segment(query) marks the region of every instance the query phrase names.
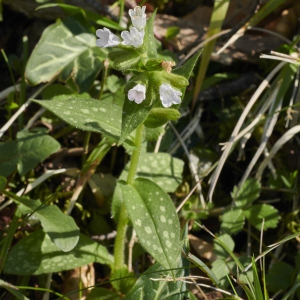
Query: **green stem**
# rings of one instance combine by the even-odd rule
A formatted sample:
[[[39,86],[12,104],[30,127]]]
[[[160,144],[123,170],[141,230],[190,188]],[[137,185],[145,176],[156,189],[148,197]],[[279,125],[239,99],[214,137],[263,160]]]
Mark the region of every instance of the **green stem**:
[[[100,91],[98,97],[99,100],[101,100],[103,93],[105,84],[107,79],[108,73],[109,63],[108,59],[105,59],[103,65],[102,78],[101,82]]]
[[[133,183],[136,172],[138,165],[141,149],[141,147],[143,139],[143,132],[144,128],[143,124],[140,124],[136,130],[135,143],[135,147],[132,155],[129,169],[127,178],[127,182],[128,184],[132,184]]]
[[[124,202],[120,210],[119,219],[118,217],[117,233],[114,246],[114,269],[116,270],[121,269],[125,261],[124,257],[125,249],[125,239],[128,221],[128,217],[125,205],[124,206]],[[127,184],[133,184],[139,160],[143,138],[143,131],[144,127],[142,123],[136,130],[135,143],[135,148],[132,155],[129,168],[127,179]]]
[[[118,219],[117,232],[114,245],[114,270],[119,270],[124,266],[125,258],[124,260],[125,244],[125,239],[127,227],[128,219],[127,213],[125,205],[122,205],[120,211],[119,217]]]

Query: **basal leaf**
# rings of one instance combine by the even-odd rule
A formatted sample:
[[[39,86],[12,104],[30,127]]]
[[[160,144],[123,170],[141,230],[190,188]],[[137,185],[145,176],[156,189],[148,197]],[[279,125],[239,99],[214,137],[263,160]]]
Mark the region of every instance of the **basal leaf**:
[[[245,221],[245,217],[244,213],[242,209],[233,209],[231,210],[226,212],[222,215],[221,219],[222,221],[221,226],[221,230],[226,233],[231,234],[237,233],[237,232],[241,231],[244,225]]]
[[[163,191],[158,185],[149,180],[140,178],[136,179],[133,186],[126,184],[121,185],[127,210],[131,221],[138,236],[141,244],[164,268],[169,269],[176,268],[178,264],[178,260],[180,256],[180,251],[181,247],[180,242],[180,229],[178,217],[173,203],[168,194]]]
[[[249,178],[251,179],[246,180],[241,187],[237,187],[235,186],[232,193],[231,194],[232,199],[234,200],[235,204],[237,207],[241,207],[249,205],[259,197],[261,188],[259,181],[253,178]]]
[[[59,150],[60,145],[55,139],[43,132],[36,132],[22,131],[17,134],[17,139],[18,159],[17,168],[20,175],[25,175],[29,171],[33,169],[36,165],[44,160],[52,154]]]
[[[275,293],[281,290],[281,291],[285,290],[293,285],[293,275],[295,272],[295,266],[292,266],[282,261],[276,261],[271,266],[266,276],[268,290]]]
[[[229,234],[226,233],[219,236],[218,237],[218,241],[214,243],[214,250],[218,257],[222,256],[225,260],[228,256],[228,251],[222,247],[223,243],[227,247],[229,251],[233,251],[235,246],[235,244],[232,238]]]
[[[68,15],[83,15],[88,21],[97,23],[97,24],[102,26],[105,27],[117,30],[122,30],[123,28],[116,22],[104,16],[100,16],[99,14],[89,10],[73,5],[62,3],[47,3],[49,4],[45,4],[38,7],[37,10],[42,9],[55,7],[59,7],[63,9]],[[46,2],[50,0],[48,0],[36,0],[36,2]]]
[[[212,272],[215,274],[217,282],[221,285],[222,284],[224,284],[224,279],[230,272],[229,264],[227,264],[225,260],[221,259],[216,259],[216,260],[212,262]],[[233,263],[231,260],[231,265],[233,265]]]
[[[99,71],[100,62],[99,60],[101,52],[104,57],[104,52],[100,49],[95,50],[92,48],[96,48],[96,37],[94,34],[90,33],[77,21],[73,18],[68,18],[64,20],[59,20],[54,24],[46,28],[31,55],[26,66],[25,75],[29,82],[36,85],[37,84],[50,81],[61,73],[66,67],[69,74],[73,74],[78,79],[78,83],[82,83],[85,76],[90,83],[91,78],[96,76]]]
[[[26,213],[34,213],[34,216],[39,219],[44,230],[49,236],[53,243],[61,250],[65,252],[71,251],[75,247],[78,242],[79,236],[79,229],[76,224],[73,218],[65,214],[55,205],[47,205],[43,204],[38,200],[33,200],[23,197],[25,198],[18,198],[18,200],[22,205],[26,207]]]
[[[117,140],[120,135],[121,127],[121,121],[122,107],[114,103],[110,95],[105,95],[101,101],[82,95],[62,95],[53,98],[52,100],[33,100],[35,101],[55,114],[69,124],[82,130],[101,133],[106,136]]]
[[[155,264],[142,274],[136,282],[136,283],[128,294],[126,295],[125,300],[160,300],[164,299],[173,300],[181,300],[185,299],[186,293],[186,286],[184,282],[179,280],[174,282],[172,279],[172,272],[164,270],[159,264]],[[175,278],[184,276],[184,269],[179,269],[175,271]]]
[[[267,204],[258,204],[251,207],[247,210],[245,211],[245,215],[246,217],[249,221],[256,229],[261,230],[262,224],[263,218],[264,220],[264,225],[263,229],[266,230],[270,228],[276,228],[277,225],[280,219],[280,216],[278,210],[271,205]]]
[[[103,67],[103,62],[106,56],[102,49],[98,47],[92,47],[94,48],[89,48],[81,54],[79,55],[66,66],[62,72],[60,76],[60,80],[67,81],[70,77],[76,85],[79,92],[84,92],[88,90],[92,85],[94,83],[95,79]]]
[[[113,257],[108,253],[107,249],[98,243],[93,241],[85,235],[81,235],[78,243],[72,251],[68,252],[63,252],[53,244],[47,235],[45,235],[43,231],[37,231],[22,239],[13,247],[9,253],[4,270],[7,274],[26,275],[31,275],[48,274],[54,272],[59,272],[72,269],[94,262],[110,265],[113,263]]]
[[[166,192],[174,192],[179,185],[182,181],[182,174],[184,165],[183,161],[177,158],[173,157],[167,153],[141,153],[139,163],[137,171],[137,177],[141,177],[150,179],[158,185],[162,189]],[[120,178],[124,180],[127,178],[127,167],[122,173]]]
[[[0,175],[7,176],[17,169],[18,169],[20,175],[25,175],[29,171],[33,169],[34,167],[60,148],[60,144],[53,138],[44,132],[36,132],[22,131],[17,134],[17,139],[13,141],[9,141],[4,143],[0,143]]]

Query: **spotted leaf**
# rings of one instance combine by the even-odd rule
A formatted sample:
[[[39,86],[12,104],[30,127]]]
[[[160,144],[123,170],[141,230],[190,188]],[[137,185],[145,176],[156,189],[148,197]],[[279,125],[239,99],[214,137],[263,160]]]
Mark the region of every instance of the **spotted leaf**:
[[[178,217],[173,203],[168,194],[163,191],[160,187],[150,180],[140,178],[135,180],[134,185],[122,184],[122,190],[129,217],[138,236],[141,244],[156,260],[159,263],[165,268],[168,269],[176,268],[178,265],[178,261],[180,254],[180,229]]]
[[[35,101],[55,114],[66,122],[73,126],[82,130],[101,133],[106,136],[118,140],[121,129],[121,121],[122,107],[112,101],[112,96],[108,95],[104,95],[101,101],[89,97],[85,95],[77,95],[62,95],[55,97],[51,100],[35,100]]]

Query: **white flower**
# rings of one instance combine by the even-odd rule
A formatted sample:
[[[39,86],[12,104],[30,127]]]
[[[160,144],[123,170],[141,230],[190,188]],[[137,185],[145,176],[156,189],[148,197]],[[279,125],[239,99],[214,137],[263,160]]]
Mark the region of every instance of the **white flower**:
[[[136,47],[137,48],[141,46],[143,44],[144,32],[143,30],[141,31],[134,27],[130,27],[130,31],[123,31],[121,32],[121,36],[123,39],[123,40],[122,44]]]
[[[133,88],[128,91],[128,99],[137,103],[138,104],[145,100],[146,96],[146,88],[145,86],[141,84],[137,84],[137,85],[133,87]]]
[[[111,47],[119,45],[120,41],[119,37],[118,37],[114,34],[107,28],[104,27],[103,29],[99,29],[96,31],[96,35],[100,38],[96,40],[96,45],[104,48]]]
[[[159,89],[160,97],[161,102],[162,100],[162,105],[165,107],[169,107],[173,104],[178,104],[181,102],[181,98],[182,94],[179,90],[174,89],[170,84],[162,84]]]
[[[137,6],[133,9],[129,9],[129,14],[131,18],[132,24],[135,27],[140,30],[145,28],[146,22],[146,13],[145,15],[146,6],[140,7],[141,6]]]

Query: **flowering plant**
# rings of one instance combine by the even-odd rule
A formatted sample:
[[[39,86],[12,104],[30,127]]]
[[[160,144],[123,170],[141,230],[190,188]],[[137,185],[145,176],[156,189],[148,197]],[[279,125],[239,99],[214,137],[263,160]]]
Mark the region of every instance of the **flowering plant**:
[[[45,274],[42,272],[59,272],[94,262],[105,264],[110,267],[112,286],[118,299],[121,294],[129,294],[128,299],[141,298],[135,293],[140,293],[139,282],[130,279],[132,274],[132,261],[125,262],[127,227],[132,226],[137,235],[140,244],[156,261],[154,270],[174,270],[182,266],[180,225],[175,206],[169,194],[175,191],[181,181],[184,161],[172,157],[169,153],[147,151],[147,143],[156,139],[163,125],[180,117],[179,106],[183,100],[185,89],[198,56],[192,58],[179,68],[174,68],[175,61],[161,50],[159,42],[154,38],[153,27],[155,13],[147,20],[145,6],[129,10],[131,24],[128,30],[121,30],[119,25],[97,29],[90,33],[82,23],[74,17],[60,20],[46,28],[29,59],[25,71],[26,81],[34,85],[41,85],[45,82],[45,92],[40,99],[30,99],[28,103],[35,102],[50,111],[72,127],[87,132],[84,138],[84,152],[82,167],[76,175],[76,183],[71,198],[67,200],[65,214],[54,204],[49,206],[39,201],[17,198],[32,214],[38,211],[37,205],[43,205],[41,212],[35,214],[41,221],[43,233],[38,232],[25,240],[26,244],[16,248],[7,260],[7,272],[27,274]],[[110,196],[104,199],[111,204],[110,216],[114,219],[116,231],[113,247],[106,248],[84,236],[70,215],[78,207],[88,205],[84,200],[77,206],[80,195],[84,193],[84,187],[88,184],[93,188],[100,189],[101,184],[95,184],[93,175],[97,176],[97,169],[105,156],[115,146],[122,145],[131,158],[118,179],[114,179]],[[31,149],[32,144],[40,153],[38,162],[36,152],[28,151],[19,165],[19,173],[22,177],[29,170],[59,148],[59,143],[45,138],[46,142],[41,141],[40,134],[26,136],[27,145],[24,141],[24,133],[20,134],[20,148]],[[44,246],[38,247],[33,260],[41,263],[38,267],[33,263],[24,265],[22,257],[26,257],[34,242]],[[71,264],[60,254],[60,264],[55,263],[60,249],[73,259]],[[98,144],[89,146],[92,131],[97,137]],[[181,271],[163,271],[169,276],[182,275]],[[183,286],[176,285],[172,292],[181,293]],[[49,262],[50,254],[43,249],[53,249],[53,260]],[[17,164],[6,170],[5,176],[13,171]],[[62,169],[50,174],[60,174],[66,170]],[[38,184],[49,177],[43,175]],[[10,143],[5,147],[13,147]],[[166,288],[164,294],[170,291]]]
[[[146,7],[139,6],[129,10],[129,14],[132,24],[129,31],[121,31],[122,43],[119,37],[106,28],[97,30],[95,34],[99,37],[96,42],[98,46],[105,48],[111,48],[109,55],[112,67],[125,73],[130,73],[131,77],[124,88],[129,101],[125,101],[123,109],[123,139],[139,125],[144,122],[150,127],[155,127],[158,125],[162,125],[161,122],[153,122],[148,119],[149,114],[153,115],[158,107],[165,107],[163,123],[174,118],[174,108],[176,111],[182,100],[183,92],[189,81],[183,76],[172,72],[172,67],[176,64],[170,57],[159,53],[158,44],[153,35],[153,23],[155,12],[146,22]],[[134,116],[136,120],[133,124],[127,121]]]

